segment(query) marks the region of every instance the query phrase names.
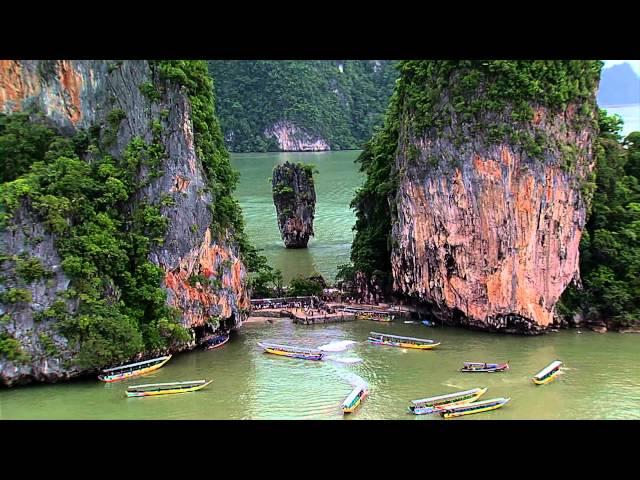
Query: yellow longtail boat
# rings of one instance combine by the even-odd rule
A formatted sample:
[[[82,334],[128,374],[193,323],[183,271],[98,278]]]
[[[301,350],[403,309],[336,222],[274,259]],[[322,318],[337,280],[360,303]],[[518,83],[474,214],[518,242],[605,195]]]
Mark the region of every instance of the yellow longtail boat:
[[[343,413],[351,413],[356,410],[361,403],[368,395],[368,386],[365,384],[356,387],[343,402],[341,406]]]
[[[263,342],[258,342],[258,345],[264,349],[265,353],[268,353],[276,355],[309,360],[322,360],[324,354],[321,350],[310,348],[292,346]]]
[[[451,407],[443,407],[441,413],[441,414],[445,419],[479,413],[494,410],[500,408],[510,401],[510,398],[503,398],[502,397],[483,401],[470,403],[463,405]]]
[[[439,342],[435,342],[434,340],[400,336],[373,332],[370,331],[368,341],[375,344],[392,346],[406,348],[425,350],[429,350],[441,344]]]
[[[563,361],[556,360],[550,364],[533,377],[532,380],[536,385],[542,385],[550,382],[556,378],[559,373],[560,368],[563,364]]]
[[[126,394],[129,397],[137,397],[163,395],[172,394],[185,393],[197,391],[209,385],[212,381],[200,380],[196,381],[192,381],[150,384],[140,385],[128,387]]]
[[[98,379],[105,382],[110,382],[127,379],[128,378],[145,374],[156,370],[160,368],[169,361],[172,355],[168,355],[150,360],[124,365],[103,370],[102,375],[98,375]]]
[[[470,390],[458,392],[432,397],[415,400],[411,401],[412,405],[408,407],[411,412],[417,415],[440,413],[443,408],[468,404],[473,402],[486,393],[487,389],[485,386],[484,388],[475,388]]]

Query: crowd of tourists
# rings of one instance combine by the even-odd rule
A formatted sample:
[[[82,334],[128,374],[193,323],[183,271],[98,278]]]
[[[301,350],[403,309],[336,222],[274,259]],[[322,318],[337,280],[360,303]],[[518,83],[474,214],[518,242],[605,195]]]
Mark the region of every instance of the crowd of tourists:
[[[252,308],[256,310],[273,309],[310,308],[320,303],[316,297],[307,297],[303,299],[292,298],[262,299],[258,301],[252,301]]]

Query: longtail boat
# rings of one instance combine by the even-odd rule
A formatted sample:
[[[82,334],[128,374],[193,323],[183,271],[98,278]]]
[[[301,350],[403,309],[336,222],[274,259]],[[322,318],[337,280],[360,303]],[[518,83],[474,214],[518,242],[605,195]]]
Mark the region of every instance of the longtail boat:
[[[361,403],[364,398],[368,395],[368,387],[365,383],[365,385],[360,385],[355,388],[343,402],[341,406],[343,413],[351,413],[356,410]]]
[[[209,385],[212,381],[200,380],[195,381],[176,382],[168,383],[149,384],[133,386],[128,387],[126,394],[129,397],[138,397],[162,395],[184,393],[197,391]]]
[[[395,319],[395,315],[388,313],[390,312],[385,311],[370,309],[351,307],[347,307],[343,309],[344,312],[354,314],[357,320],[366,320],[382,322],[390,322]]]
[[[105,382],[111,382],[126,379],[131,377],[145,374],[161,368],[164,364],[168,362],[172,355],[167,355],[150,360],[138,362],[117,367],[102,370],[102,375],[98,375],[98,379]]]
[[[440,413],[445,419],[478,413],[484,412],[497,409],[501,407],[511,400],[508,398],[495,398],[493,399],[470,403],[458,406],[453,406],[451,407],[447,406],[442,409]]]
[[[284,345],[262,342],[257,344],[264,349],[266,353],[295,358],[310,360],[321,360],[325,353],[316,349]]]
[[[469,390],[411,401],[412,405],[409,407],[409,411],[417,415],[431,414],[441,412],[444,407],[460,405],[470,403],[476,400],[486,392],[488,388],[476,388]]]
[[[365,312],[365,313],[356,314],[356,319],[361,320],[366,320],[382,322],[389,322],[393,321],[395,317],[393,315],[374,313]]]
[[[221,347],[222,346],[226,343],[227,343],[230,337],[228,334],[224,334],[226,335],[219,335],[212,338],[205,343],[205,350],[209,350]]]
[[[431,349],[441,344],[439,342],[435,342],[434,340],[400,336],[373,332],[370,331],[368,341],[375,344],[407,348],[426,350]]]
[[[542,385],[547,383],[553,380],[558,374],[563,363],[562,361],[556,360],[551,363],[532,378],[533,382],[537,385]]]
[[[508,362],[499,364],[497,363],[466,362],[465,362],[464,361],[464,366],[459,370],[462,372],[500,372],[509,369],[509,365]]]

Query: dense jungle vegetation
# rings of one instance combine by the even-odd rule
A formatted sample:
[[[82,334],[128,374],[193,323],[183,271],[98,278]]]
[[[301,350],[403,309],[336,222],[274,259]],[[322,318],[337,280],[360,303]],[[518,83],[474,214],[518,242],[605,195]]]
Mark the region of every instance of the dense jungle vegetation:
[[[310,134],[326,140],[332,150],[361,148],[362,144],[371,136],[376,125],[380,125],[396,78],[395,62],[370,60],[314,61],[225,61],[209,61],[209,69],[216,83],[217,101],[216,108],[228,149],[235,152],[253,152],[278,151],[279,147],[275,137],[266,136],[263,132],[279,122],[289,121]]]

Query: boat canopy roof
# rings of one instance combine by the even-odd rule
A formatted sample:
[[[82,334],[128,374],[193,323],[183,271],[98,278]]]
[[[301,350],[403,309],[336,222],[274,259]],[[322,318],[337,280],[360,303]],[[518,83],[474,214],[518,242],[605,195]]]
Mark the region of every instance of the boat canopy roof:
[[[355,387],[344,401],[343,400],[343,405],[349,406],[357,397],[362,391],[366,389],[366,385],[360,385],[356,387]]]
[[[474,389],[437,396],[421,399],[410,401],[415,405],[420,405],[426,403],[435,402],[437,401],[451,398],[464,397],[464,396],[474,394],[482,390],[482,388],[474,388]]]
[[[286,351],[302,352],[307,353],[320,354],[323,352],[317,349],[311,348],[293,346],[278,344],[267,342],[262,342],[258,344],[264,348],[273,348]]]
[[[386,334],[374,332],[370,332],[369,335],[372,336],[387,337],[402,340],[408,340],[424,342],[430,343],[434,343],[434,340],[426,339],[411,337],[407,337],[389,334]]]
[[[128,391],[140,389],[152,388],[159,387],[174,387],[191,385],[195,386],[196,385],[200,385],[206,383],[206,380],[199,380],[195,381],[173,382],[165,383],[147,384],[141,385],[137,385],[128,387]]]
[[[550,364],[533,377],[538,378],[539,378],[543,377],[547,375],[558,368],[564,363],[561,361],[556,360]]]
[[[119,370],[126,369],[138,366],[140,366],[165,360],[171,357],[171,355],[160,357],[153,359],[139,362],[120,366],[102,370],[103,373],[111,372]]]
[[[501,364],[495,363],[475,362],[464,362],[464,365],[467,366],[485,366],[485,365],[489,367],[493,366],[497,366]]]
[[[446,406],[442,409],[450,412],[453,411],[462,411],[490,406],[501,403],[506,403],[511,399],[500,397],[498,398],[489,399],[487,400],[474,402],[462,405],[454,406],[447,408]]]

